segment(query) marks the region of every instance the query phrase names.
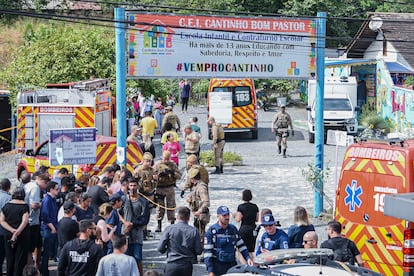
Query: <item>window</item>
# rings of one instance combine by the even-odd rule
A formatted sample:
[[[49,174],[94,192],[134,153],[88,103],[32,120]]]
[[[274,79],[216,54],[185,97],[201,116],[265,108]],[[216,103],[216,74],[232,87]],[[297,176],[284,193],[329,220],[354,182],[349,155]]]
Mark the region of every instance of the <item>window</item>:
[[[234,87],[233,100],[233,106],[237,107],[244,106],[248,105],[252,103],[251,93],[250,92],[250,88],[246,86],[247,87]]]
[[[324,99],[324,110],[337,111],[352,111],[352,108],[349,100],[347,99]]]
[[[36,155],[38,156],[42,156],[47,157],[49,156],[49,147],[48,143],[46,143],[42,145],[38,150]]]

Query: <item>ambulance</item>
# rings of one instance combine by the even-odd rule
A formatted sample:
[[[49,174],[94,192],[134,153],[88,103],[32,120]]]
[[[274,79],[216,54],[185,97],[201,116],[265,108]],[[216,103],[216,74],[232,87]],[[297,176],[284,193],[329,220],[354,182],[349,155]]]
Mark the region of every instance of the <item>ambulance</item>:
[[[63,167],[67,168],[69,172],[73,173],[77,176],[83,174],[94,175],[98,175],[102,173],[106,167],[116,163],[117,162],[116,155],[117,142],[115,137],[102,136],[98,135],[96,137],[96,162],[93,164],[80,164],[72,166],[71,165],[55,166],[51,166],[49,160],[49,141],[44,141],[36,150],[27,150],[18,162],[17,167],[17,177],[19,180],[21,173],[26,172],[33,173],[39,169],[41,165],[48,167],[48,172],[52,175],[58,170]],[[126,168],[133,172],[134,167],[140,163],[143,158],[143,154],[139,145],[135,142],[131,141],[127,141],[126,162]]]
[[[355,242],[362,256],[366,267],[386,275],[414,275],[414,224],[404,220],[384,215],[384,196],[389,195],[408,193],[414,191],[414,140],[389,140],[371,141],[367,140],[353,144],[347,148],[344,158],[336,192],[335,219],[342,223],[344,236]]]
[[[49,138],[49,129],[95,127],[97,130],[97,135],[111,136],[111,121],[112,117],[111,106],[111,98],[110,83],[108,79],[94,79],[84,81],[60,84],[48,84],[46,88],[23,90],[18,93],[17,98],[17,149],[21,152],[28,150],[34,150]]]
[[[208,109],[208,117],[213,116],[217,122],[223,125],[225,133],[229,133],[250,132],[253,139],[258,139],[258,115],[256,97],[256,93],[253,80],[248,78],[242,79],[220,79],[214,78],[210,80],[207,99]],[[209,139],[211,139],[211,126],[209,126]]]

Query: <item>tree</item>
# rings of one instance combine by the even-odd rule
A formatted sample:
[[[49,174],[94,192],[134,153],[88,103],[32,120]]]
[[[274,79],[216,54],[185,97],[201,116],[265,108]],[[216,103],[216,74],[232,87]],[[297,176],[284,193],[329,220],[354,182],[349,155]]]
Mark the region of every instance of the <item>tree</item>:
[[[99,27],[71,26],[55,23],[47,25],[43,24],[39,27],[35,29],[32,25],[28,25],[24,36],[25,40],[23,44],[17,49],[14,60],[0,74],[0,79],[4,80],[7,86],[12,92],[12,99],[20,87],[24,87],[43,86],[47,83],[60,83],[76,81],[88,79],[92,77],[101,78],[109,78],[114,79],[115,73],[115,58],[114,35],[113,29]]]

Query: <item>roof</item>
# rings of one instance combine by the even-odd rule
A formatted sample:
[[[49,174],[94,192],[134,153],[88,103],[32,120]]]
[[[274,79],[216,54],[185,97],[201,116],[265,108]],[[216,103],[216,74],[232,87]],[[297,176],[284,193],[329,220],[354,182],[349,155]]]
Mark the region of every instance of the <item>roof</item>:
[[[414,30],[414,13],[388,13],[377,12],[373,13],[370,13],[367,19],[362,24],[360,28],[347,48],[345,52],[346,52],[348,58],[363,58],[364,53],[371,43],[375,41],[378,33],[369,28],[369,22],[372,17],[380,17],[383,21],[381,28],[385,40],[389,41],[395,48],[405,59],[410,65],[410,66],[414,68],[414,41],[412,37]]]
[[[414,71],[411,70],[397,62],[386,62],[386,66],[389,72],[392,73],[405,73],[409,74],[414,73]]]
[[[361,65],[376,64],[377,62],[376,60],[372,59],[347,59],[345,60],[325,60],[325,67],[337,67],[346,65],[355,66]]]

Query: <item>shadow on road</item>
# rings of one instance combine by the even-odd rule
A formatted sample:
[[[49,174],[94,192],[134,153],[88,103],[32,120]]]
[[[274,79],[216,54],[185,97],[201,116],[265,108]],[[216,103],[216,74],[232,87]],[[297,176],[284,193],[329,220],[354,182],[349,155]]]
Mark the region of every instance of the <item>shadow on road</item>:
[[[226,133],[225,140],[226,138],[226,142],[258,142],[275,141],[275,134],[271,132],[271,128],[260,128],[259,126],[258,133],[258,139],[252,139],[251,133]],[[288,138],[288,141],[297,141],[304,140],[305,138],[301,130],[295,130],[294,133],[296,135],[292,136],[291,133]]]

